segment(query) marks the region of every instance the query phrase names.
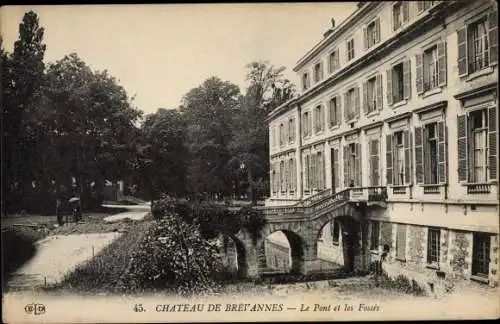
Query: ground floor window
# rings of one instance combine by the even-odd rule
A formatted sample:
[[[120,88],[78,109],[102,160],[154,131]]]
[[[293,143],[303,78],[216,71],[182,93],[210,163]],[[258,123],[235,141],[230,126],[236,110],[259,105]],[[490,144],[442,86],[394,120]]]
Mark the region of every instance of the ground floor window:
[[[427,263],[430,264],[435,264],[439,263],[440,251],[440,244],[439,246],[440,238],[440,230],[435,228],[429,228],[428,231],[428,238],[427,259]]]
[[[473,238],[473,245],[472,268],[472,275],[480,276],[484,277],[488,277],[489,270],[490,254],[490,235],[483,233],[474,233]]]

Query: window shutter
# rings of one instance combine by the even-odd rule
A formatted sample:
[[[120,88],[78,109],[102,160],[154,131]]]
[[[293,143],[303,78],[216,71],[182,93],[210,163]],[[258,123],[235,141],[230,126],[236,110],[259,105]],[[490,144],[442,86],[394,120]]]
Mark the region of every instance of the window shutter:
[[[494,11],[489,13],[488,19],[489,27],[489,48],[490,64],[497,63],[498,59],[498,25],[498,11]]]
[[[359,143],[355,143],[355,176],[354,174],[356,186],[362,186],[362,178],[361,159],[361,144]]]
[[[371,163],[371,185],[375,186],[379,185],[379,140],[374,138],[371,142],[370,148],[371,152],[370,155],[371,155],[370,159]]]
[[[492,107],[488,109],[488,141],[489,145],[488,152],[488,162],[489,176],[489,180],[492,181],[497,179],[497,173],[498,155],[497,151],[498,147],[497,148],[498,140],[497,142],[498,135],[496,121],[496,107]]]
[[[438,42],[437,44],[438,66],[438,86],[442,87],[442,86],[446,85],[447,75],[446,76],[447,71],[446,66],[446,42]]]
[[[348,156],[348,152],[349,146],[347,145],[344,146],[343,155],[343,159],[344,161],[343,166],[344,182],[344,186],[345,188],[349,187],[349,172],[348,167],[349,169]]]
[[[410,133],[407,129],[403,134],[404,138],[403,137],[404,145],[404,175],[404,180],[405,184],[407,184],[411,183],[411,156],[410,137]]]
[[[459,181],[467,181],[467,169],[468,165],[467,160],[467,123],[465,115],[458,115],[457,118],[457,123],[458,151],[457,149],[458,157],[458,175]]]
[[[386,135],[386,171],[387,169],[386,177],[387,185],[391,185],[392,183],[393,175],[392,171],[393,167],[392,148],[392,135]]]
[[[375,31],[376,37],[375,41],[376,43],[380,42],[380,18],[377,18],[375,21]]]
[[[334,179],[333,188],[339,187],[339,155],[339,151],[338,149],[334,149],[333,151],[333,155],[332,160],[333,158],[333,164],[335,175]]]
[[[360,100],[359,87],[355,87],[354,94],[354,100],[356,118],[360,116]]]
[[[392,69],[388,69],[386,73],[387,79],[387,101],[389,106],[392,105],[393,101],[392,98]]]
[[[407,23],[409,20],[409,2],[406,2],[406,1],[402,3],[403,19],[403,23]]]
[[[323,154],[321,154],[320,158],[321,164],[320,162],[321,172],[321,188],[324,189],[325,187],[325,163]]]
[[[446,156],[447,155],[446,148],[446,140],[445,127],[444,122],[437,122],[438,148],[438,179],[439,183],[447,183]]]
[[[396,236],[397,234],[396,245],[396,258],[400,259],[401,260],[405,260],[406,254],[406,227],[408,227],[404,224],[397,224],[397,231]]]
[[[383,105],[383,93],[382,78],[382,74],[378,74],[376,77],[376,101],[377,109],[380,110],[382,109]]]
[[[363,28],[364,44],[364,50],[366,51],[368,48],[368,43],[367,28],[365,28],[367,27]]]
[[[349,119],[348,109],[349,109],[348,92],[347,92],[345,93],[344,94],[344,119],[346,123]]]
[[[403,95],[404,99],[409,99],[411,96],[411,60],[409,59],[403,62]]]
[[[416,58],[416,84],[417,94],[421,94],[424,92],[423,81],[423,55],[424,54],[420,53],[415,56]]]
[[[467,57],[467,31],[466,27],[463,27],[463,28],[457,31],[458,37],[458,72],[459,76],[462,76],[467,75],[468,68]]]
[[[336,97],[336,106],[337,104],[336,111],[336,124],[339,125],[341,124],[341,106],[342,108],[341,101],[341,97],[340,95]]]
[[[362,86],[363,90],[363,113],[366,115],[368,112],[368,103],[367,90],[367,86],[368,82],[364,82]]]
[[[423,137],[423,128],[421,127],[416,127],[415,130],[415,159],[416,183],[420,184],[424,182],[423,179],[423,141],[422,143]]]

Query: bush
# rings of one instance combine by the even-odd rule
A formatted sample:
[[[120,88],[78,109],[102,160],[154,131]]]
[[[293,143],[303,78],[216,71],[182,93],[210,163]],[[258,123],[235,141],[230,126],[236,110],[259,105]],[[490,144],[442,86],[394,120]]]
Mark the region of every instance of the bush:
[[[89,261],[79,265],[70,273],[64,278],[60,286],[77,288],[82,291],[101,291],[99,290],[113,291],[120,289],[123,285],[122,281],[127,271],[133,252],[137,250],[139,245],[147,231],[151,223],[149,222],[139,222],[141,223],[132,224],[126,232]]]
[[[203,238],[196,225],[190,225],[182,220],[179,216],[174,214],[165,216],[153,224],[139,247],[133,255],[132,260],[125,282],[131,290],[139,288],[146,289],[157,288],[173,290],[178,293],[191,293],[215,287],[217,275],[222,269],[221,263],[217,255],[217,247]]]
[[[12,228],[8,228],[2,231],[2,277],[10,276],[13,273],[33,257],[36,252],[35,242],[39,239],[43,237],[45,233],[28,228],[18,229]],[[3,283],[6,283],[6,280],[2,280]]]

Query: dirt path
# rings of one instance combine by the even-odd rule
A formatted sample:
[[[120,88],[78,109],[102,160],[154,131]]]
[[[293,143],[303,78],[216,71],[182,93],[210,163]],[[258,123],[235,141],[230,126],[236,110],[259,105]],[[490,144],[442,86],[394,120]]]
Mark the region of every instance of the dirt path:
[[[101,233],[70,235],[54,235],[37,242],[37,252],[34,257],[19,269],[16,272],[9,283],[9,287],[14,288],[37,288],[52,285],[62,280],[65,275],[69,272],[77,265],[90,259],[122,234],[113,231],[112,233]]]
[[[141,206],[125,212],[102,218],[89,219],[87,222],[75,224],[67,224],[61,227],[51,230],[48,236],[36,242],[36,252],[35,256],[14,273],[8,285],[10,289],[17,290],[33,289],[50,286],[59,282],[77,265],[89,260],[121,235],[121,231],[126,229],[130,221],[142,220],[148,213],[149,206]],[[124,206],[116,206],[120,208]]]

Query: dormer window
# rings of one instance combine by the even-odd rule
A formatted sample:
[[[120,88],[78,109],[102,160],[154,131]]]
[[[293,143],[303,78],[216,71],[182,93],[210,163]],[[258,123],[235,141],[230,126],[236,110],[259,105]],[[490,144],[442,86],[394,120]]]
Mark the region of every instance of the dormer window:
[[[354,39],[352,38],[347,41],[347,57],[348,61],[353,60],[355,56],[354,43]]]
[[[321,62],[319,62],[315,64],[314,69],[314,82],[316,83],[322,80],[323,78],[323,68]]]
[[[373,46],[379,42],[380,40],[380,20],[378,17],[377,19],[373,21],[365,28],[364,33],[365,45],[365,49],[367,49]]]
[[[330,53],[328,61],[329,69],[329,73],[331,73],[338,69],[340,67],[339,60],[339,53],[338,48]]]
[[[307,72],[304,72],[302,78],[303,90],[307,90],[308,89],[310,85],[309,76]]]

